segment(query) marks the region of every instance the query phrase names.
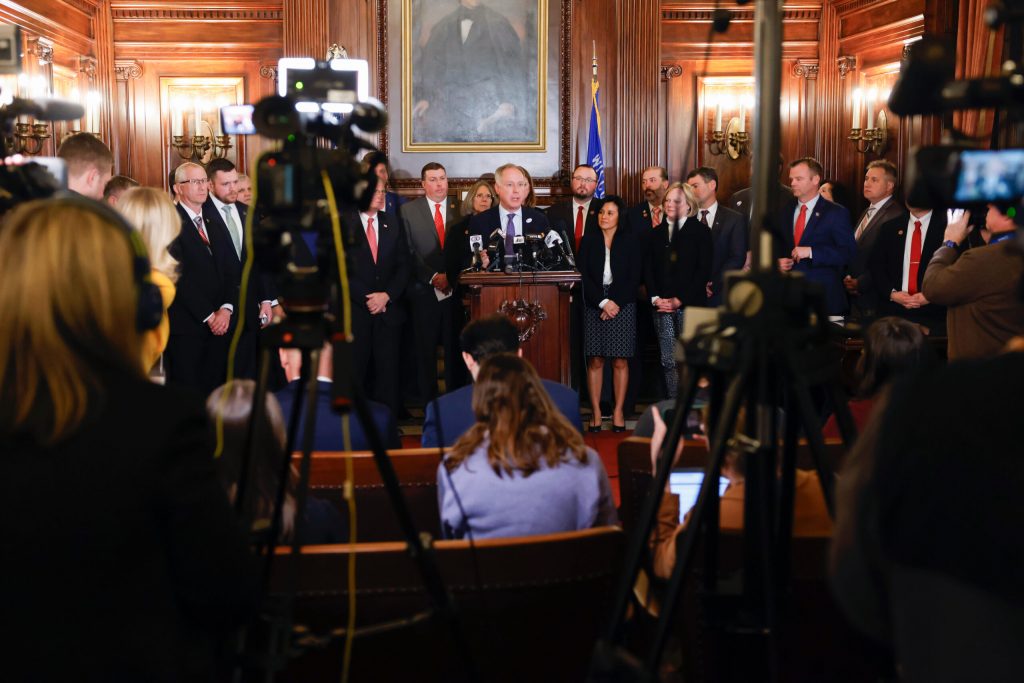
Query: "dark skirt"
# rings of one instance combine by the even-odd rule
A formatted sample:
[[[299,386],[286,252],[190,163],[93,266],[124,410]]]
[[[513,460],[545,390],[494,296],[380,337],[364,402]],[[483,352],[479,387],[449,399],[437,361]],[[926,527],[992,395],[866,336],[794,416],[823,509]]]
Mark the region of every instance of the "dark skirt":
[[[601,309],[589,306],[584,308],[584,352],[587,357],[631,358],[635,355],[637,330],[636,323],[636,305],[634,301],[620,305],[620,312],[610,320],[601,320]]]

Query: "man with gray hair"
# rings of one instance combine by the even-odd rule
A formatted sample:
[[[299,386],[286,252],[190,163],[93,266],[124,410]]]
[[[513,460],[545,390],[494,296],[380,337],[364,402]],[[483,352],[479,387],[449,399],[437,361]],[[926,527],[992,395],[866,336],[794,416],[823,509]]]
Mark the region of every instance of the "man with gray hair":
[[[469,235],[481,235],[486,243],[491,234],[499,228],[504,232],[504,252],[507,258],[514,253],[515,237],[530,234],[546,234],[549,227],[548,219],[542,211],[524,205],[530,190],[530,184],[523,168],[513,164],[504,164],[495,170],[495,188],[499,201],[497,205],[472,217],[469,226]]]

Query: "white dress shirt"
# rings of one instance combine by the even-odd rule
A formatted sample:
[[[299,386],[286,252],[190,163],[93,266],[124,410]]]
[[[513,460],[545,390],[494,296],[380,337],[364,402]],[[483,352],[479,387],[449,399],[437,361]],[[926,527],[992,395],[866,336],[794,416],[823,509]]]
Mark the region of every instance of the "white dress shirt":
[[[807,226],[810,222],[815,207],[820,196],[818,193],[812,199],[805,203],[798,202],[793,215],[793,226],[795,231],[796,222],[799,216],[801,206],[806,206],[805,224],[804,228],[806,232]],[[813,255],[812,255],[807,258],[813,258]],[[812,248],[806,247],[810,250]]]
[[[916,217],[911,213],[908,222],[903,258],[903,263],[901,281],[901,291],[905,292],[909,292],[909,274],[911,254],[912,240],[916,221],[920,221],[921,225],[921,240],[922,250],[925,241],[933,211],[929,212],[920,217]],[[928,265],[927,264],[919,263],[919,272]]]

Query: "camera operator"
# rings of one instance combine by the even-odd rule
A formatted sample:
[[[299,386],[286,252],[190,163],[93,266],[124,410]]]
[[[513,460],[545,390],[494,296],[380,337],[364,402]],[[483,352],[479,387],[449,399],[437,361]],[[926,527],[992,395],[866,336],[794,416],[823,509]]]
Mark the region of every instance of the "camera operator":
[[[1024,335],[1024,307],[1018,297],[1018,287],[1024,272],[1024,263],[1014,244],[1016,209],[989,204],[983,236],[988,246],[970,249],[961,254],[958,248],[970,231],[970,212],[965,212],[956,220],[950,221],[945,229],[943,246],[936,251],[924,275],[922,293],[929,302],[947,307],[948,355],[949,360],[991,357],[1004,349],[1008,341],[1015,336]]]

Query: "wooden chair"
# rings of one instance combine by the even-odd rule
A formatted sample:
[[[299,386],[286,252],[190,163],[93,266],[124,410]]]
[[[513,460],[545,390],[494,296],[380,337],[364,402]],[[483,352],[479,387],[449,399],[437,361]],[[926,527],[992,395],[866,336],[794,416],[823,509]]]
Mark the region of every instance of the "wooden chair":
[[[343,495],[347,461],[352,460],[356,498],[357,542],[398,541],[402,536],[390,499],[385,490],[372,454],[368,452],[315,452],[311,461],[310,474],[310,494],[332,502],[339,510],[343,519],[344,540],[348,540],[348,507]],[[401,449],[388,452],[407,504],[419,530],[429,532],[435,538],[440,537],[440,516],[437,495],[436,479],[440,456],[437,449]],[[297,468],[300,459],[297,454],[293,459]]]
[[[619,517],[624,529],[629,532],[635,525],[645,498],[649,494],[653,478],[650,453],[650,438],[630,437],[620,443],[617,451],[619,474],[620,498]],[[677,466],[683,468],[705,468],[708,460],[707,444],[702,440],[687,440]]]
[[[583,681],[595,639],[607,613],[611,590],[620,568],[624,545],[624,533],[610,527],[541,536],[483,540],[472,546],[466,541],[443,541],[435,544],[435,555],[445,584],[456,602],[463,631],[482,681]],[[379,633],[358,636],[354,642],[351,681],[437,681],[458,679],[458,661],[446,627],[438,620],[427,620]],[[402,543],[357,544],[356,549],[356,618],[358,628],[411,617],[430,605],[419,577]],[[319,633],[345,626],[348,607],[347,570],[350,546],[308,546],[298,558],[295,621]],[[337,638],[326,649],[312,650],[295,659],[279,680],[308,681],[339,680],[343,642]],[[272,579],[272,591],[282,591],[291,557],[279,557]]]

